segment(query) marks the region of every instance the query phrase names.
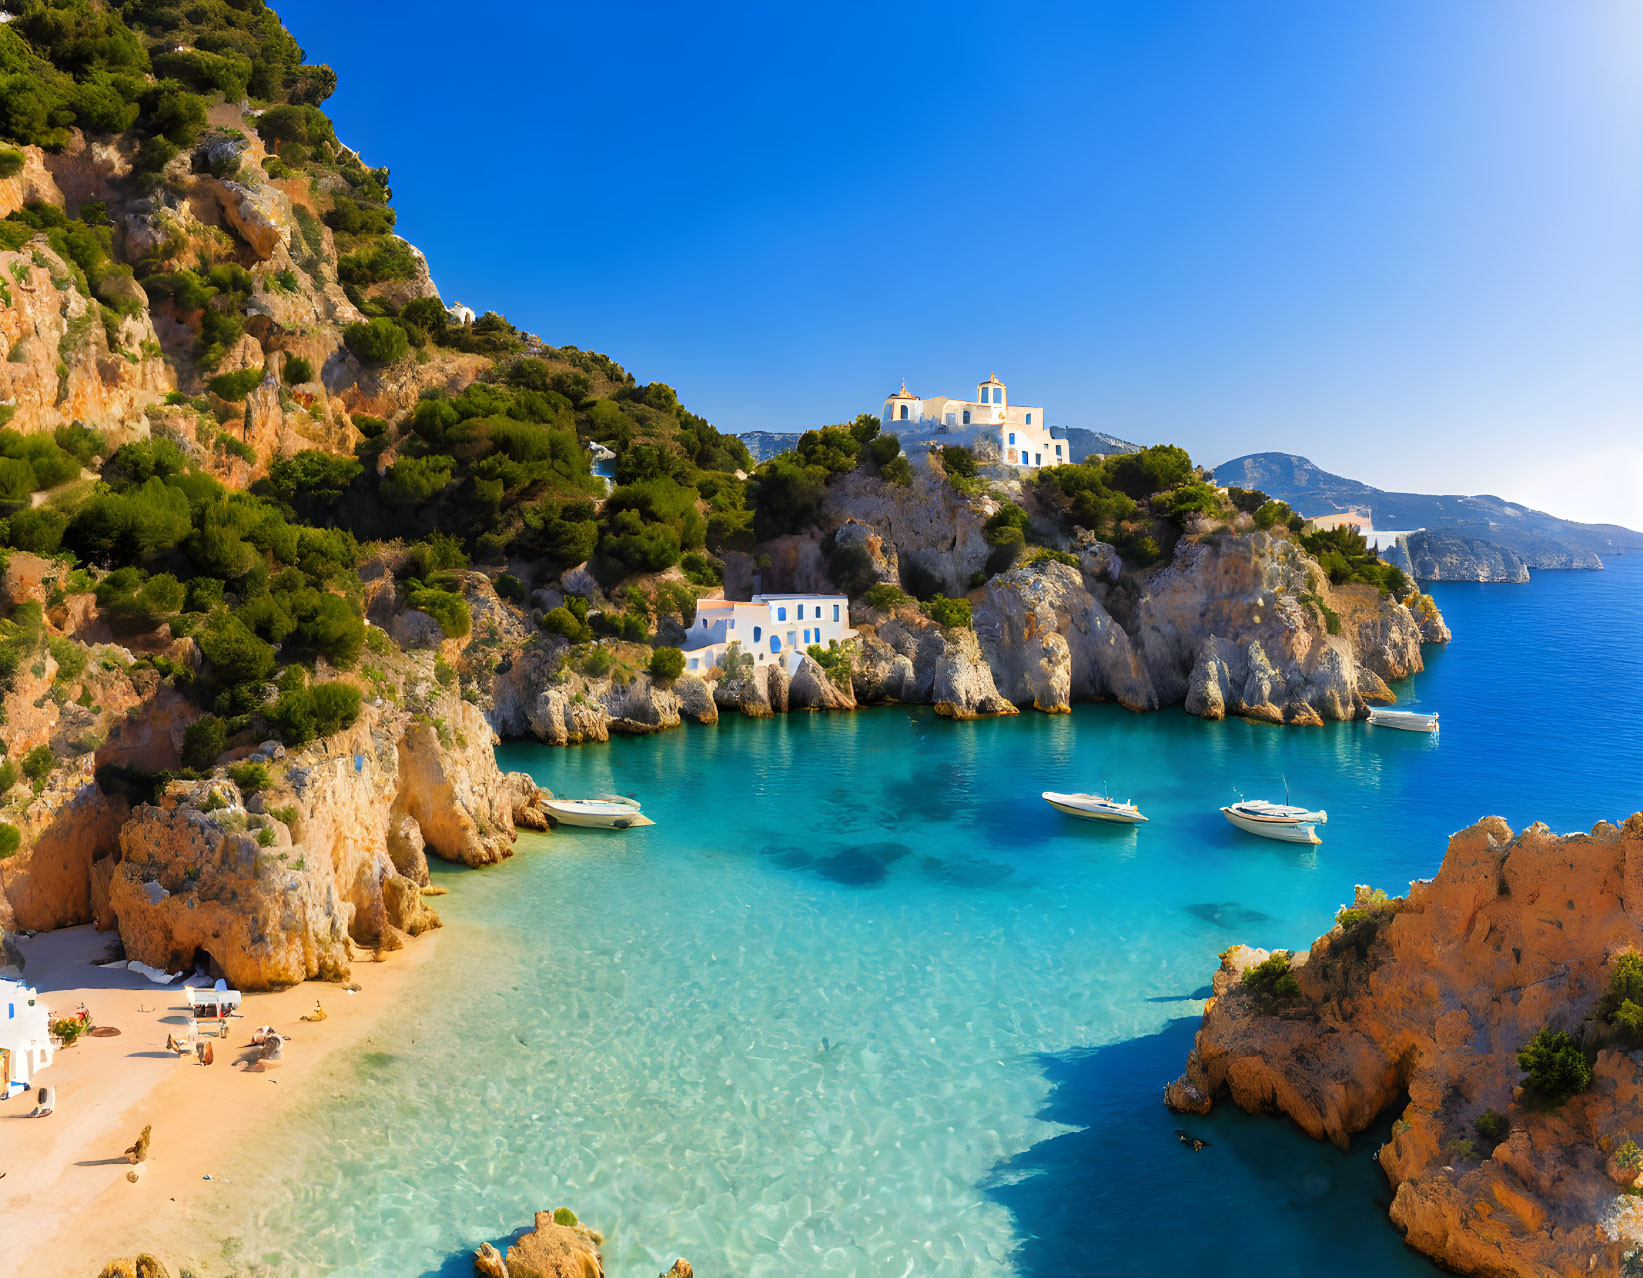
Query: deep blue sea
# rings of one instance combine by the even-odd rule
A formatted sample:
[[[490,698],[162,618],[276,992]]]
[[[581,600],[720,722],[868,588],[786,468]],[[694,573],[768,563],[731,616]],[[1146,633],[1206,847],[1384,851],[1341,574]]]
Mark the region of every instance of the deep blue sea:
[[[642,831],[522,837],[513,860],[488,871],[436,870],[447,929],[419,991],[344,1080],[312,1097],[241,1178],[258,1207],[233,1244],[283,1274],[468,1274],[474,1245],[507,1235],[540,1208],[569,1204],[604,1233],[612,1278],[651,1278],[681,1254],[710,1278],[758,1275],[1217,1275],[1223,1278],[1379,1278],[1436,1273],[1390,1227],[1372,1133],[1347,1154],[1227,1108],[1183,1122],[1162,1107],[1161,1086],[1181,1070],[1219,952],[1233,942],[1304,948],[1361,882],[1397,891],[1437,870],[1448,834],[1489,813],[1572,831],[1643,808],[1643,559],[1619,559],[1604,573],[1538,573],[1528,586],[1439,585],[1433,590],[1457,637],[1398,691],[1403,703],[1442,712],[1438,739],[1348,723],[1303,730],[1082,705],[1071,715],[954,724],[901,708],[747,721],[566,750],[508,745],[501,760],[561,794],[635,793],[658,824]],[[1231,829],[1216,809],[1235,796],[1281,796],[1285,777],[1292,797],[1331,815],[1316,849],[1260,841]],[[1140,802],[1151,824],[1119,830],[1069,820],[1039,801],[1042,789],[1105,789]],[[1210,1143],[1194,1155],[1174,1135],[1179,1126]]]

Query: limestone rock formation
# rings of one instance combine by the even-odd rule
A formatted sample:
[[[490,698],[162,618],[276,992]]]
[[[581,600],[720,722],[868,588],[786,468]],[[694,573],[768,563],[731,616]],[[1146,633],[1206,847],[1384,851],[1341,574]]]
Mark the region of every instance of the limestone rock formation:
[[[804,709],[819,710],[851,710],[856,708],[856,699],[850,685],[841,686],[810,656],[804,655],[788,679],[788,705],[790,710]]]
[[[1530,578],[1528,564],[1512,550],[1481,539],[1454,534],[1422,531],[1413,533],[1403,540],[1410,574],[1422,581],[1460,581],[1526,583]]]
[[[939,627],[910,609],[877,625],[863,624],[858,642],[862,650],[853,674],[855,696],[861,704],[892,702],[933,705],[942,717],[965,719],[1018,713],[1014,705],[999,693],[973,629]]]
[[[200,782],[172,782],[154,804],[140,805],[119,829],[117,851],[89,866],[87,894],[100,919],[116,924],[129,956],[175,972],[207,958],[241,989],[275,988],[313,977],[339,978],[347,972],[353,945],[391,950],[440,922],[423,900],[427,853],[471,865],[489,864],[511,854],[515,824],[545,828],[538,787],[522,774],[503,774],[496,769],[489,728],[477,707],[445,693],[421,716],[399,707],[367,707],[352,729],[291,752],[271,743],[248,756],[270,770],[271,787],[248,796],[220,775]]]
[[[1296,987],[1286,996],[1247,975],[1268,954],[1235,946],[1224,958],[1185,1072],[1167,1091],[1171,1105],[1199,1113],[1223,1095],[1253,1113],[1283,1113],[1309,1134],[1343,1146],[1407,1092],[1408,1102],[1378,1158],[1395,1191],[1390,1214],[1412,1245],[1457,1272],[1490,1276],[1619,1273],[1623,1253],[1643,1253],[1643,1220],[1611,1179],[1616,1150],[1635,1137],[1643,1107],[1643,1053],[1626,1051],[1593,1015],[1613,956],[1643,943],[1643,812],[1618,827],[1602,822],[1588,835],[1556,836],[1540,824],[1516,834],[1495,817],[1454,835],[1437,876],[1390,902],[1359,889],[1349,914],[1289,968]],[[1515,1055],[1540,1029],[1573,1033],[1595,1065],[1592,1087],[1550,1110],[1525,1093]],[[1506,1116],[1508,1134],[1498,1144],[1475,1126],[1488,1109]]]
[[[975,613],[975,630],[999,691],[1013,703],[1053,712],[1065,712],[1073,700],[1114,699],[1133,711],[1154,709],[1159,704],[1150,680],[1125,631],[1090,593],[1083,572],[1061,563],[1048,561],[1013,568],[989,580],[985,597]],[[1106,561],[1097,560],[1098,572]]]

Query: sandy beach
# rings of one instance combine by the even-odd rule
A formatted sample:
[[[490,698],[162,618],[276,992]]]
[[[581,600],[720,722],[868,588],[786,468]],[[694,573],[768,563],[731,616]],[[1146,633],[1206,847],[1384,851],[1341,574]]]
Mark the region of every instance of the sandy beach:
[[[112,936],[85,925],[23,939],[25,977],[57,1016],[85,1001],[96,1025],[120,1029],[118,1037],[83,1037],[37,1074],[35,1084],[55,1087],[56,1111],[47,1118],[30,1119],[32,1092],[0,1104],[0,1275],[94,1275],[112,1258],[149,1250],[175,1269],[182,1260],[204,1275],[195,1246],[235,1231],[216,1206],[227,1201],[222,1172],[245,1141],[303,1096],[334,1054],[368,1037],[436,948],[438,932],[426,934],[378,964],[367,957],[353,965],[354,994],[339,985],[311,981],[278,993],[249,994],[226,1039],[211,1039],[216,1061],[208,1067],[166,1049],[167,1034],[186,1034],[188,1019],[181,983],[160,987],[127,970],[97,968],[106,958]],[[252,1030],[267,1023],[290,1035],[282,1063],[265,1071],[247,1070]],[[153,1127],[150,1153],[139,1183],[128,1183],[125,1151],[146,1124]],[[319,1023],[301,1022],[319,1000],[328,1016]]]

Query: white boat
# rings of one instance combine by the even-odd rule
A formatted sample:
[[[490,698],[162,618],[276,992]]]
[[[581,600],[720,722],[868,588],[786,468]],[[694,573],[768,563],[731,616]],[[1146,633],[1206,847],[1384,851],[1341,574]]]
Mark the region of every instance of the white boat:
[[[1248,833],[1275,840],[1311,844],[1322,843],[1314,826],[1327,823],[1327,812],[1313,811],[1285,803],[1279,804],[1264,800],[1242,801],[1220,810],[1229,822]]]
[[[1110,798],[1083,793],[1063,793],[1045,791],[1041,797],[1060,812],[1079,818],[1123,824],[1133,824],[1144,823],[1148,820],[1134,803],[1121,803]]]
[[[1381,726],[1416,732],[1437,733],[1439,728],[1439,714],[1378,708],[1371,708],[1369,712],[1369,723],[1374,726]]]
[[[575,799],[545,798],[540,805],[559,823],[576,827],[626,830],[630,828],[655,825],[653,821],[641,814],[638,801],[618,796],[608,796],[596,799]]]

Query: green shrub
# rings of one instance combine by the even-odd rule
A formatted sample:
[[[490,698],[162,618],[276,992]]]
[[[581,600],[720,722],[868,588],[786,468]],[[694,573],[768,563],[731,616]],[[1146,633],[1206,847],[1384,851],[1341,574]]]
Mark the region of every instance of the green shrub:
[[[518,604],[524,604],[528,597],[528,591],[525,585],[519,578],[508,572],[503,572],[493,581],[493,587],[500,598],[506,599]]]
[[[609,673],[614,663],[612,655],[608,650],[602,647],[594,647],[583,660],[581,668],[583,673],[591,677],[603,677]]]
[[[47,641],[50,652],[57,665],[57,679],[64,682],[72,681],[80,676],[86,668],[88,661],[87,651],[84,646],[65,637],[49,636]]]
[[[1554,1107],[1588,1088],[1593,1080],[1592,1067],[1568,1033],[1542,1028],[1536,1035],[1517,1055],[1518,1065],[1527,1073],[1526,1086],[1546,1104]]]
[[[231,765],[226,769],[227,775],[243,793],[248,794],[268,788],[272,781],[272,776],[265,763],[251,761],[243,761]]]
[[[19,850],[21,842],[21,834],[17,827],[9,823],[0,822],[0,861],[13,855]]]
[[[407,601],[410,608],[427,613],[437,621],[446,637],[454,639],[466,636],[471,631],[471,611],[464,597],[452,592],[438,589],[425,588],[409,592]]]
[[[886,481],[901,487],[910,487],[914,478],[914,471],[906,456],[897,456],[881,467],[881,477]]]
[[[966,628],[972,624],[972,604],[967,598],[951,599],[938,594],[921,605],[923,611],[932,620],[945,627]]]
[[[1280,525],[1286,525],[1294,513],[1287,503],[1277,500],[1269,500],[1255,510],[1253,516],[1257,528],[1267,530]]]
[[[565,1206],[554,1209],[553,1216],[554,1223],[564,1227],[573,1228],[578,1225],[578,1218],[575,1212]]]
[[[567,607],[559,606],[546,613],[542,619],[541,626],[546,632],[563,636],[573,644],[587,643],[592,637],[591,629],[583,619],[579,618]]]
[[[8,148],[2,148],[0,152],[0,179],[12,178],[18,175],[25,166],[26,158],[23,152]]]
[[[696,585],[707,587],[722,584],[723,576],[722,563],[710,555],[700,551],[689,551],[681,556],[680,566],[687,580]]]
[[[349,325],[344,334],[344,341],[349,351],[366,364],[379,365],[389,364],[405,357],[409,349],[409,342],[405,330],[391,320],[379,316],[366,322]]]
[[[290,356],[285,360],[282,370],[282,381],[289,386],[301,385],[312,381],[314,376],[312,362],[302,356]]]
[[[239,619],[228,613],[217,613],[212,615],[206,626],[196,639],[206,660],[210,662],[221,680],[229,686],[260,683],[273,674],[276,662],[273,647],[259,637]]]
[[[18,509],[7,521],[7,542],[12,548],[45,556],[57,554],[69,519],[62,511],[46,507]]]
[[[1302,992],[1299,983],[1292,970],[1292,955],[1289,951],[1279,950],[1273,952],[1268,958],[1245,971],[1242,984],[1258,999],[1268,1001],[1289,1000],[1299,998]]]
[[[27,752],[23,757],[21,767],[23,774],[32,781],[39,781],[50,773],[56,762],[54,753],[48,745],[38,745]]]
[[[1617,953],[1610,958],[1610,987],[1597,1008],[1599,1018],[1615,1029],[1628,1045],[1643,1045],[1643,956],[1628,949]]]
[[[17,765],[12,761],[8,759],[0,762],[0,796],[6,794],[17,783],[19,772]]]
[[[186,769],[204,770],[210,768],[226,746],[227,733],[225,723],[218,716],[208,714],[195,721],[185,731],[180,761]]]
[[[1506,1116],[1492,1109],[1488,1109],[1474,1122],[1474,1128],[1479,1138],[1488,1145],[1491,1150],[1506,1139],[1510,1132],[1510,1121]]]
[[[865,603],[879,612],[892,613],[911,603],[913,599],[904,591],[891,583],[881,583],[868,589],[864,596]]]
[[[882,468],[901,455],[901,443],[899,437],[893,434],[881,434],[872,440],[868,448],[875,463]]]
[[[272,826],[264,825],[258,829],[256,838],[259,846],[264,847],[272,846],[276,840],[276,836]]]
[[[327,737],[352,725],[357,719],[362,703],[361,691],[353,685],[340,681],[330,681],[305,687],[294,687],[282,692],[267,712],[267,718],[287,745],[300,745],[319,737]]]
[[[683,674],[685,667],[685,656],[682,650],[674,647],[663,646],[654,649],[649,662],[648,671],[652,678],[665,683],[671,683]]]
[[[230,373],[220,374],[210,379],[206,386],[210,393],[230,402],[236,402],[244,399],[264,381],[264,373],[262,369],[253,367]]]

